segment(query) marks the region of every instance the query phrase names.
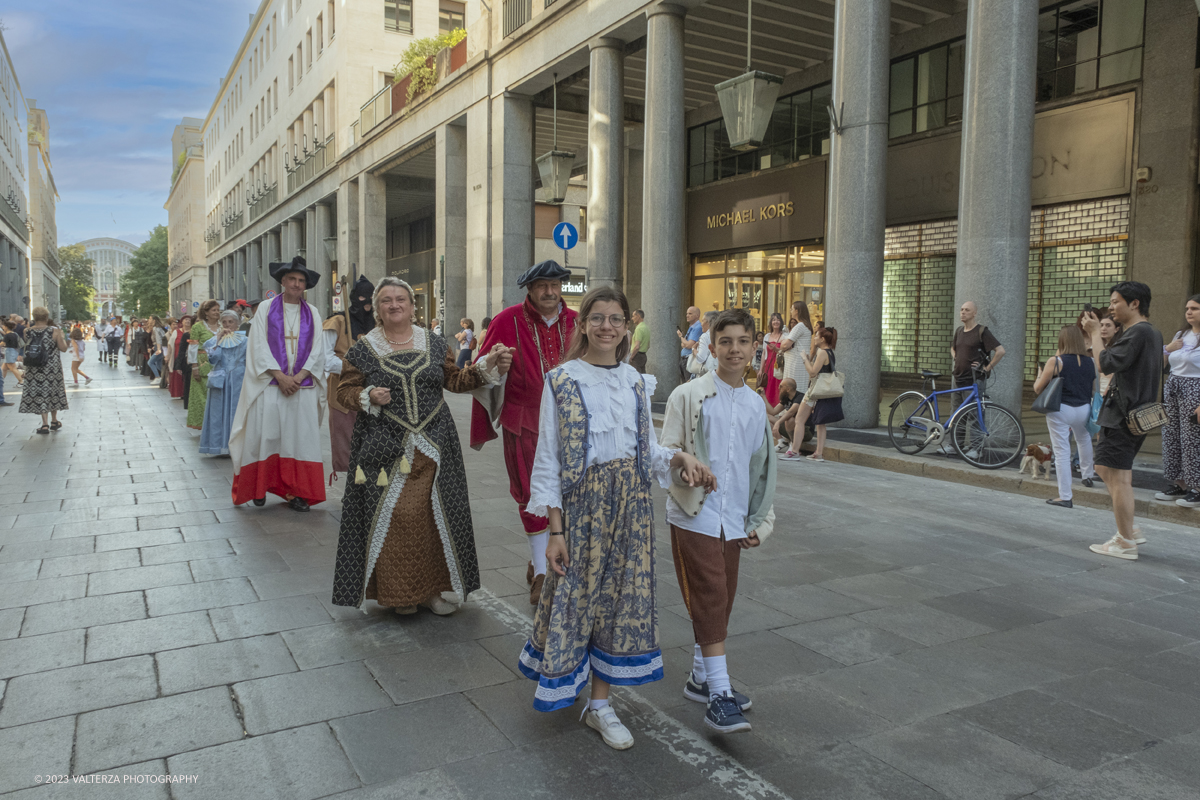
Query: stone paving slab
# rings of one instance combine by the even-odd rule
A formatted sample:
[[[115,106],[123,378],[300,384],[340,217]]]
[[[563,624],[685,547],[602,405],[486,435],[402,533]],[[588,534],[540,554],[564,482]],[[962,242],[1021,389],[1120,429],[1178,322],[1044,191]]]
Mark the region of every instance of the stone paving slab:
[[[106,366],[95,383],[72,393],[67,429],[55,438],[33,436],[10,417],[0,416],[0,476],[9,492],[0,519],[0,753],[29,753],[26,740],[68,772],[197,775],[196,785],[35,785],[22,755],[15,770],[0,756],[0,794],[31,798],[125,797],[477,798],[628,796],[696,800],[818,798],[1195,797],[1200,744],[1200,535],[1161,519],[1138,519],[1150,541],[1136,564],[1095,557],[1085,547],[1112,527],[1111,516],[1086,507],[1048,515],[1039,499],[830,462],[781,464],[776,534],[762,549],[744,552],[728,647],[732,684],[753,697],[751,734],[721,738],[703,725],[703,706],[682,697],[694,637],[670,560],[661,491],[656,490],[659,624],[666,680],[613,690],[615,706],[637,740],[634,749],[615,754],[578,720],[579,708],[542,715],[531,708],[533,686],[515,667],[533,616],[524,579],[527,545],[509,496],[500,449],[464,452],[484,588],[453,617],[398,616],[369,602],[364,610],[332,606],[330,595],[343,483],[330,487],[329,501],[300,516],[275,501],[263,508],[229,507],[229,460],[198,456],[177,403]],[[75,413],[112,419],[106,430],[71,431]],[[450,396],[446,401],[465,432],[467,402]]]

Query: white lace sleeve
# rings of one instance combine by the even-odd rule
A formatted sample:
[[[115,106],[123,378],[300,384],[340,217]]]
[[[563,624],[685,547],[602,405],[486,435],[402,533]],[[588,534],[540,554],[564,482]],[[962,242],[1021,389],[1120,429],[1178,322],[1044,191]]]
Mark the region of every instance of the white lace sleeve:
[[[360,396],[360,406],[364,412],[377,416],[381,413],[381,407],[373,404],[370,399],[369,394],[376,386],[368,386],[361,391]]]
[[[325,330],[323,339],[325,347],[325,371],[327,376],[330,374],[340,374],[342,367],[342,362],[341,358],[337,356],[334,348],[337,338],[337,332],[330,330]]]
[[[656,434],[652,424],[649,429],[649,437],[651,460],[651,474],[653,479],[658,482],[659,486],[664,489],[669,489],[673,483],[671,461],[679,450],[664,447],[658,444]]]
[[[547,516],[549,508],[562,509],[561,478],[562,468],[559,462],[559,450],[557,412],[553,391],[547,386],[542,394],[539,423],[539,438],[530,480],[530,498],[525,511],[536,516]]]

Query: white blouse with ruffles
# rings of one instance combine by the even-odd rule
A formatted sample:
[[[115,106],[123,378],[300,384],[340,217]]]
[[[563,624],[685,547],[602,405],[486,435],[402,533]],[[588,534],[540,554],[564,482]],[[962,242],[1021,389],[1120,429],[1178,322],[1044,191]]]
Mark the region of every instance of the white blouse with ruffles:
[[[588,434],[585,469],[595,464],[623,458],[635,458],[637,454],[637,399],[634,389],[639,379],[645,380],[647,399],[654,394],[657,379],[652,375],[642,375],[626,362],[608,370],[577,359],[564,363],[561,368],[579,385],[588,416]],[[547,381],[541,400],[539,423],[539,438],[530,481],[531,489],[527,512],[536,516],[546,516],[548,508],[563,508],[557,410],[554,394]],[[670,462],[677,451],[659,446],[652,424],[649,429],[652,478],[664,489],[671,485]]]

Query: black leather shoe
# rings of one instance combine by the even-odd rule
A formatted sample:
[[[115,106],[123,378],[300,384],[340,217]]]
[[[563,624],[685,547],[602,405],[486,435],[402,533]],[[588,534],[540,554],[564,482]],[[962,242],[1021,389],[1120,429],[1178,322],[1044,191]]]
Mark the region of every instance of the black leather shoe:
[[[260,507],[264,506],[266,502],[266,498],[254,498],[253,502],[255,506]]]
[[[288,505],[295,511],[305,512],[309,511],[309,504],[302,498],[298,497],[294,497],[288,501]]]
[[[1071,500],[1048,499],[1046,502],[1051,505],[1067,508],[1073,508],[1073,501]]]
[[[1093,488],[1094,484],[1093,478],[1089,477],[1082,479],[1082,483],[1085,487],[1089,488]]]

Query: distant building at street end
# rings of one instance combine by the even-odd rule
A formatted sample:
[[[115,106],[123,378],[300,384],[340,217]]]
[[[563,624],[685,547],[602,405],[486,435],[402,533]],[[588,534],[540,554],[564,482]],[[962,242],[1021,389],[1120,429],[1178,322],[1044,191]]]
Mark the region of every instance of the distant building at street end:
[[[27,106],[2,31],[0,31],[0,314],[18,313],[28,318],[31,307],[28,252],[30,243],[27,165],[25,153]]]
[[[36,100],[27,99],[28,115],[29,191],[30,271],[31,303],[33,307],[43,306],[49,310],[53,318],[57,319],[60,313],[61,265],[59,261],[56,219],[57,191],[52,171],[49,143],[49,125],[46,111],[36,107]]]
[[[98,317],[106,317],[116,314],[126,314],[116,300],[121,280],[130,267],[130,260],[137,247],[127,241],[111,238],[96,238],[80,242],[84,247],[86,255],[94,260],[94,284],[96,291],[94,299]]]
[[[201,132],[204,120],[186,117],[175,127],[172,138],[172,159],[173,169],[170,192],[164,207],[168,212],[169,293],[169,314],[173,316],[181,315],[198,303],[208,298],[209,282],[204,240],[205,196],[204,173],[204,149]]]

